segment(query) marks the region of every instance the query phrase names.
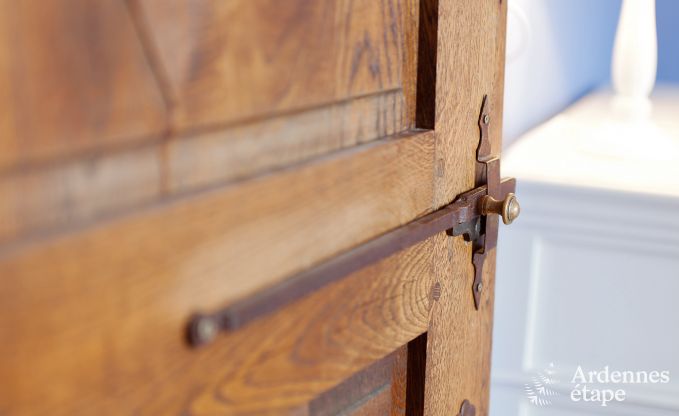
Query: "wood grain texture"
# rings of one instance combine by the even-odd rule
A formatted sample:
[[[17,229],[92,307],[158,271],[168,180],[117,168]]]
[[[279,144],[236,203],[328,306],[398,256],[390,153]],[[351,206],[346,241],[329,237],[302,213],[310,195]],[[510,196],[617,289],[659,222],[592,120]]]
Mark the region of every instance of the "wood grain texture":
[[[322,160],[225,189],[219,189],[70,234],[61,235],[27,246],[14,246],[0,254],[0,276],[4,277],[0,300],[4,313],[0,315],[3,337],[13,340],[0,346],[0,367],[2,396],[0,408],[11,414],[45,414],[34,409],[52,407],[51,413],[76,414],[107,413],[87,409],[114,409],[129,401],[128,414],[134,406],[158,406],[179,399],[178,392],[197,394],[195,390],[232,357],[241,364],[258,344],[280,346],[287,335],[307,331],[310,351],[317,351],[318,334],[352,333],[351,338],[329,342],[324,354],[313,358],[323,367],[287,364],[281,368],[262,366],[254,379],[271,378],[274,387],[277,374],[316,374],[318,384],[282,387],[275,397],[284,402],[327,389],[371,361],[397,348],[422,331],[419,315],[424,301],[407,302],[396,316],[381,308],[370,312],[385,328],[358,325],[359,336],[354,336],[353,322],[346,321],[354,312],[381,300],[402,302],[399,294],[392,296],[389,287],[373,288],[374,275],[362,274],[364,293],[338,292],[334,306],[340,308],[335,327],[328,319],[333,302],[305,301],[304,306],[276,316],[272,323],[234,339],[233,344],[217,342],[209,351],[225,354],[208,357],[187,350],[182,335],[188,317],[197,310],[212,310],[393,227],[408,222],[431,208],[433,139],[431,133],[424,133],[368,144]],[[251,375],[218,372],[226,387],[219,393],[228,395],[227,406],[264,406],[257,386],[230,394],[232,384],[249,383]],[[208,414],[215,396],[214,390],[192,401],[193,414]],[[383,274],[416,276],[411,260]],[[266,363],[278,355],[274,352],[263,352],[247,363]],[[35,385],[55,385],[34,401]],[[409,329],[399,316],[419,322]],[[335,373],[334,367],[344,362],[351,364]],[[145,407],[143,414],[163,414]],[[431,265],[430,260],[417,260],[417,264]],[[394,319],[393,325],[381,321]]]
[[[484,94],[489,96],[489,109],[492,115],[490,133],[493,154],[500,154],[503,84],[504,50],[506,1],[490,0],[475,1],[471,0],[439,0],[436,88],[436,155],[435,206],[440,207],[452,201],[457,195],[474,186],[475,166],[475,154],[479,139],[478,119]]]
[[[196,125],[219,124],[311,107],[348,98],[401,87],[403,82],[404,28],[404,0],[326,0],[309,2],[305,0],[233,0],[229,1],[175,0],[136,0],[163,68],[172,99],[174,127],[179,130]]]
[[[475,152],[480,136],[477,122],[484,93],[489,95],[491,116],[490,135],[493,153],[499,155],[501,134],[504,54],[507,3],[494,0],[440,0],[439,6],[436,90],[436,140],[437,174],[435,180],[435,206],[444,205],[461,192],[474,186],[475,174]],[[449,415],[458,413],[463,400],[467,399],[476,407],[477,415],[488,415],[490,358],[492,331],[495,249],[488,254],[484,267],[484,287],[479,310],[475,310],[471,287],[474,273],[471,261],[471,246],[459,238],[438,236],[434,245],[434,259],[435,275],[442,286],[441,298],[434,306],[428,336],[424,415]]]
[[[404,117],[405,98],[401,89],[370,95],[297,113],[244,124],[208,133],[173,138],[168,144],[168,189],[173,193],[208,185],[241,179],[301,162],[335,151],[400,133],[406,130],[408,122]]]
[[[405,395],[405,383],[407,359],[407,344],[385,357],[353,375],[338,385],[314,398],[309,404],[309,416],[354,415],[405,415],[405,409],[403,401]]]
[[[117,152],[111,152],[56,164],[50,164],[37,169],[22,170],[0,175],[0,245],[21,238],[64,229],[86,222],[90,222],[121,211],[135,209],[149,204],[161,198],[161,154],[159,146],[148,146]]]
[[[398,14],[403,16],[404,26],[403,25],[404,39],[403,68],[402,72],[403,84],[402,88],[406,101],[406,114],[404,118],[408,121],[409,128],[416,128],[418,83],[418,70],[420,63],[418,59],[420,31],[419,18],[420,14],[421,0],[403,0],[402,5],[400,2],[397,10]]]
[[[343,412],[342,415],[361,416],[369,416],[388,415],[391,410],[391,394],[389,386],[386,386],[381,389],[373,393],[356,404]]]
[[[424,415],[454,415],[459,411],[463,400],[467,399],[476,407],[477,415],[487,415],[490,383],[490,356],[491,352],[495,255],[494,249],[487,257],[484,272],[484,289],[479,310],[475,310],[471,287],[474,271],[470,259],[465,255],[469,247],[461,237],[454,238],[438,235],[433,250],[435,270],[434,274],[441,280],[442,292],[440,300],[435,304],[428,333],[427,364],[426,369]]]
[[[405,416],[407,410],[406,405],[407,397],[407,382],[408,352],[409,344],[404,345],[406,346],[401,347],[395,352],[394,363],[392,370],[390,390],[391,400],[390,410],[388,413],[391,416]],[[388,414],[385,411],[380,414]]]
[[[173,138],[169,143],[155,141],[141,146],[97,153],[18,170],[0,175],[0,244],[24,237],[62,230],[153,204],[168,196],[175,196],[210,186],[221,185],[274,171],[343,149],[397,134],[406,130],[403,94],[399,89],[302,112],[206,133]]]
[[[0,243],[61,230],[155,203],[166,197],[257,176],[339,150],[403,132],[414,125],[414,95],[417,41],[416,0],[392,0],[381,2],[330,0],[316,3],[286,2],[283,7],[287,20],[272,12],[267,21],[257,11],[259,6],[280,11],[280,5],[262,0],[235,9],[226,2],[173,1],[126,2],[67,0],[56,0],[40,8],[30,3],[0,2],[0,19],[8,20],[6,42],[0,42],[0,64],[6,75],[0,81],[0,129]],[[177,132],[170,131],[164,107],[176,101],[165,64],[188,58],[200,68],[176,69],[204,79],[207,84],[193,92],[201,98],[220,90],[230,98],[256,95],[257,87],[267,92],[271,110],[257,104],[258,118]],[[300,68],[299,48],[290,46],[302,37],[316,48],[303,51],[311,57],[333,55],[320,66],[328,80],[345,79],[333,87],[333,98],[294,104],[333,84],[318,85],[306,71],[320,68]],[[254,47],[251,59],[267,58],[263,72],[256,72],[257,64],[241,58],[229,43],[239,39]],[[315,41],[296,25],[307,25],[326,36]],[[252,74],[259,87],[231,78],[235,73]],[[170,41],[163,55],[163,42],[156,43],[156,22]],[[216,50],[214,60],[202,55],[204,46]],[[243,17],[261,34],[249,40],[250,27]],[[226,93],[219,82],[223,77],[231,81]],[[237,65],[237,71],[219,66],[225,62]],[[186,85],[203,82],[193,78],[184,80]],[[215,111],[234,113],[215,104]],[[183,34],[195,37],[180,43]],[[272,39],[285,46],[272,46]],[[237,19],[243,25],[230,26]],[[203,72],[202,65],[213,67]],[[231,106],[241,108],[241,101]]]
[[[432,247],[429,239],[359,272],[234,333],[222,336],[212,344],[199,350],[191,349],[182,340],[182,329],[192,308],[183,306],[166,286],[158,285],[149,293],[145,281],[126,286],[126,291],[110,287],[111,282],[101,273],[91,273],[88,279],[75,279],[79,265],[53,264],[40,280],[35,275],[26,282],[17,262],[3,262],[2,275],[14,272],[0,295],[4,310],[12,312],[0,315],[0,327],[13,341],[0,344],[0,363],[1,380],[0,410],[9,415],[117,415],[121,414],[248,415],[308,414],[306,403],[371,364],[398,349],[425,330],[430,320],[432,264]],[[388,393],[384,391],[377,401],[365,400],[366,407],[358,406],[357,414],[372,414],[371,407],[383,409]],[[35,400],[35,385],[51,387],[41,390],[40,400]],[[91,251],[77,253],[83,260],[92,255]],[[129,264],[131,273],[139,264]],[[69,301],[75,295],[80,302]]]
[[[254,292],[385,231],[399,226],[430,210],[431,196],[433,142],[431,133],[419,133],[398,139],[376,142],[292,169],[225,189],[220,189],[103,224],[91,230],[55,239],[40,246],[10,251],[0,267],[4,275],[22,276],[24,284],[38,288],[43,287],[42,279],[64,279],[64,290],[72,284],[79,286],[81,280],[88,281],[93,274],[110,284],[109,289],[125,293],[138,286],[132,297],[139,300],[152,294],[152,287],[164,287],[181,305],[211,310]],[[78,298],[74,296],[69,301],[78,304]],[[90,253],[85,258],[75,253]]]
[[[165,106],[160,91],[150,70],[124,3],[114,0],[91,1],[85,0],[57,0],[41,2],[2,0],[0,4],[0,145],[0,170],[73,154],[136,141],[160,135],[166,127]]]
[[[478,113],[484,93],[490,95],[492,148],[500,151],[506,0],[422,0],[426,15],[419,19],[419,0],[206,0],[130,0],[126,3],[110,1],[58,0],[41,6],[0,0],[0,19],[8,21],[0,47],[0,107],[0,242],[13,241],[0,247],[0,337],[11,341],[0,344],[0,415],[172,414],[193,415],[307,415],[338,412],[359,415],[455,415],[464,399],[472,401],[481,416],[487,414],[495,252],[487,256],[481,309],[476,312],[470,287],[473,276],[470,246],[443,233],[334,283],[199,350],[189,349],[183,337],[190,314],[218,309],[444,205],[474,186]],[[389,381],[354,391],[348,388],[360,373],[396,350]],[[317,405],[330,390],[348,401]],[[435,132],[403,131],[413,127],[435,127]],[[440,298],[432,300],[433,284],[440,285]]]

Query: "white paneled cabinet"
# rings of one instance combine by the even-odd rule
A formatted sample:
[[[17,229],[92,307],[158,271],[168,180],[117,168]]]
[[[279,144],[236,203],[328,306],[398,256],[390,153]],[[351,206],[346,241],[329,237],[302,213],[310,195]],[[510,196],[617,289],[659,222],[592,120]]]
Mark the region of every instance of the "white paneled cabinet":
[[[611,131],[612,121],[606,117],[610,93],[596,93],[519,140],[503,157],[503,176],[517,176],[522,215],[509,230],[501,231],[498,254],[491,404],[491,416],[624,415],[679,415],[679,158],[673,158],[674,152],[679,153],[678,121],[679,117],[679,90],[661,88],[654,99],[654,116],[648,125],[632,125],[629,131],[652,132],[655,137],[638,137],[638,151],[618,148],[607,154],[600,150],[615,145],[615,137],[601,137],[601,131]],[[572,401],[569,395],[573,388],[570,379],[579,365],[586,370],[597,370],[670,371],[669,383],[610,384],[606,387],[625,389],[625,400],[604,406]],[[529,401],[524,386],[553,368],[553,389],[559,394],[549,397],[549,403],[538,406]],[[663,146],[656,155],[647,143],[659,143]]]

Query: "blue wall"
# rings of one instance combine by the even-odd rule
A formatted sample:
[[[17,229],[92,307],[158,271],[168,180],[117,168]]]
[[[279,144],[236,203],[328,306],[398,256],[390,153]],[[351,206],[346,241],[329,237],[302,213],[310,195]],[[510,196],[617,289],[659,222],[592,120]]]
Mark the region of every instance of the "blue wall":
[[[658,82],[664,82],[679,83],[679,0],[658,0],[656,4],[657,10],[658,42]]]
[[[511,144],[518,136],[556,114],[593,89],[610,83],[610,63],[621,0],[510,0],[511,7],[516,12],[510,12],[508,24],[508,50],[516,50],[512,45],[523,45],[518,53],[508,57],[505,82],[504,133],[505,146]],[[657,0],[658,44],[659,48],[658,71],[658,81],[679,83],[679,0]],[[526,27],[517,16],[524,14],[530,35],[526,37]]]

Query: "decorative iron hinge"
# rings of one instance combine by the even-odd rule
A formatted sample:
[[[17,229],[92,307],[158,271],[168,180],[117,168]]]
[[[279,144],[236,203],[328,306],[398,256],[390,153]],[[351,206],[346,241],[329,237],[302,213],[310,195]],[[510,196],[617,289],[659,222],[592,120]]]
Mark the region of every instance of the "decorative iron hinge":
[[[519,214],[519,206],[514,196],[515,180],[511,178],[500,181],[499,159],[492,156],[488,131],[490,119],[487,108],[487,98],[484,96],[479,123],[481,134],[476,156],[478,168],[475,188],[461,195],[451,204],[401,227],[386,233],[314,267],[286,279],[281,283],[265,289],[252,296],[233,303],[218,311],[208,314],[196,314],[191,318],[188,328],[188,339],[191,345],[197,346],[212,341],[219,332],[236,330],[255,319],[275,311],[339,279],[411,246],[439,232],[447,231],[449,235],[462,235],[469,241],[473,242],[473,262],[475,269],[473,288],[475,305],[478,310],[483,285],[482,276],[484,260],[489,250],[496,246],[498,218],[487,214],[498,214],[508,224]]]
[[[488,251],[497,246],[499,215],[505,224],[510,224],[520,214],[520,206],[512,188],[511,192],[503,192],[500,179],[500,159],[492,154],[492,148],[489,136],[490,114],[488,107],[488,97],[484,95],[478,122],[480,133],[479,143],[476,153],[477,168],[476,173],[476,187],[485,186],[486,194],[479,199],[478,206],[480,215],[453,227],[449,234],[454,236],[463,235],[466,241],[472,242],[472,262],[475,271],[472,289],[476,310],[480,305],[480,297],[483,290],[483,268]],[[492,216],[488,214],[498,214],[498,216]],[[465,198],[466,194],[457,199]]]

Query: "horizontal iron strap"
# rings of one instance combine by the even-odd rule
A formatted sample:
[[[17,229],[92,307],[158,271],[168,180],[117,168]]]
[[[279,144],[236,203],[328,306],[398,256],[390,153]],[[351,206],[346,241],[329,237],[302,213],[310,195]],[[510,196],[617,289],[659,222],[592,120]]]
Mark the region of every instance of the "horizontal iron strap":
[[[189,327],[189,340],[194,346],[208,341],[195,330],[206,322],[210,322],[209,327],[219,330],[235,330],[255,319],[273,312],[341,278],[388,257],[393,254],[409,247],[439,232],[448,230],[455,226],[480,215],[478,209],[478,200],[486,194],[486,186],[481,186],[461,195],[452,203],[434,212],[373,239],[357,247],[340,254],[325,262],[297,274],[280,283],[260,291],[251,296],[236,302],[215,313],[207,315],[195,315]],[[501,191],[503,196],[515,190],[515,180],[510,178],[502,180]]]

